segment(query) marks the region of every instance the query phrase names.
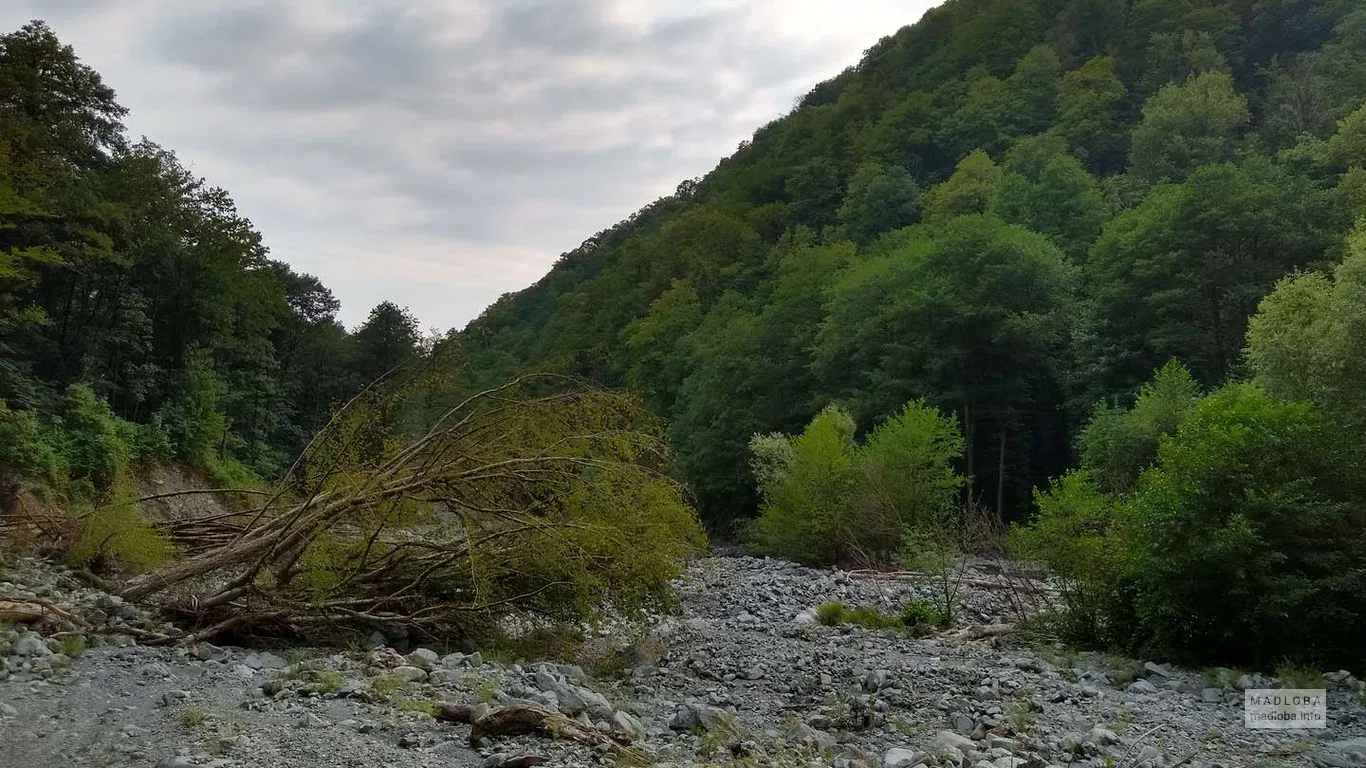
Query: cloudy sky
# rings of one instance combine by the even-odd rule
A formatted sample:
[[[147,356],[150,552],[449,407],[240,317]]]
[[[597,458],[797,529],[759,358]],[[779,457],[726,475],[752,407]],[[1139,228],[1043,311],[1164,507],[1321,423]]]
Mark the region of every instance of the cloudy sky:
[[[921,16],[933,0],[407,0],[6,0],[0,4],[0,28],[11,29],[41,17],[115,88],[130,113],[129,129],[176,151],[195,172],[226,188],[262,232],[275,257],[322,278],[343,303],[342,318],[352,326],[386,297],[410,307],[427,327],[461,327],[499,295],[536,281],[559,254],[692,177],[704,174],[760,125],[783,113],[811,86],[857,61],[864,48]]]

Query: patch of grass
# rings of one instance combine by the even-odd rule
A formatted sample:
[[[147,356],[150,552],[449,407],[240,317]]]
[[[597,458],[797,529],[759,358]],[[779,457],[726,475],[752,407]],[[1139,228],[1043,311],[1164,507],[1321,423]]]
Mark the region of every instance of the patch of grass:
[[[1113,731],[1116,735],[1123,735],[1131,729],[1134,719],[1134,712],[1127,707],[1123,707],[1118,710],[1113,721],[1110,724],[1109,730]]]
[[[345,682],[345,677],[339,672],[335,670],[327,670],[318,674],[316,684],[316,690],[320,693],[327,694],[331,694],[335,693],[341,689]]]
[[[1320,742],[1312,737],[1303,737],[1291,741],[1283,742],[1275,745],[1270,752],[1271,756],[1282,757],[1289,757],[1304,754],[1317,747]]]
[[[181,726],[188,728],[196,727],[203,724],[207,719],[207,715],[203,710],[193,708],[184,710],[179,714],[178,721]]]
[[[899,617],[884,614],[873,608],[856,608],[847,610],[847,623],[856,625],[871,629],[888,629],[899,628],[904,626]]]
[[[830,601],[819,606],[815,612],[815,621],[824,626],[837,626],[845,623],[847,612],[845,605],[839,601]]]
[[[838,601],[832,601],[820,605],[815,612],[815,621],[823,626],[856,625],[871,629],[891,629],[905,626],[900,617],[887,615],[873,608],[851,608]]]
[[[1286,662],[1278,666],[1276,670],[1276,676],[1281,683],[1283,687],[1295,689],[1321,689],[1327,687],[1326,681],[1322,674],[1319,670],[1303,665]]]
[[[1212,727],[1205,730],[1203,737],[1205,741],[1218,741],[1223,739],[1223,734],[1221,730]]]
[[[393,674],[386,674],[374,678],[371,683],[371,691],[381,700],[388,701],[394,698],[397,694],[413,685],[411,681]]]
[[[577,627],[555,624],[550,624],[533,628],[516,636],[511,636],[505,633],[497,633],[484,638],[479,647],[486,661],[508,664],[520,661],[549,661],[570,662],[583,645],[585,640],[583,631]]]
[[[415,697],[411,698],[407,697],[398,697],[393,701],[394,707],[400,711],[421,713],[430,717],[435,718],[438,711],[435,701],[431,699]]]
[[[718,752],[725,752],[731,743],[745,740],[747,735],[731,715],[722,716],[710,729],[698,729],[699,745],[698,750],[700,756],[707,757]]]
[[[918,599],[907,603],[901,610],[898,618],[901,624],[912,629],[945,628],[951,624],[951,618],[947,616],[930,601],[922,599]]]
[[[1018,734],[1027,734],[1034,730],[1037,720],[1034,708],[1027,695],[1021,693],[1012,703],[1007,706],[1006,721],[1014,732]]]
[[[87,639],[82,635],[67,635],[61,639],[59,652],[73,659],[78,657],[87,650]]]
[[[1107,675],[1115,687],[1125,687],[1139,678],[1139,666],[1135,660],[1113,653],[1101,653],[1100,657],[1107,667]]]

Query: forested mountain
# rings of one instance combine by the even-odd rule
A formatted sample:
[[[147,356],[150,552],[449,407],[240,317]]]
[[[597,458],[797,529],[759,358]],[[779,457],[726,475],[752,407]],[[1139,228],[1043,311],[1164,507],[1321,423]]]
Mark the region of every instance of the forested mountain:
[[[682,470],[715,528],[752,514],[756,500],[747,444],[754,433],[797,432],[827,403],[841,403],[865,432],[916,397],[957,415],[968,443],[964,467],[974,496],[1014,517],[1028,510],[1031,490],[1073,463],[1069,445],[1098,402],[1126,405],[1155,370],[1177,357],[1205,389],[1241,375],[1247,319],[1281,276],[1338,262],[1345,234],[1366,204],[1366,10],[1353,0],[953,0],[872,47],[857,65],[812,89],[789,114],[761,128],[715,169],[563,255],[548,276],[524,291],[504,296],[458,336],[470,372],[493,382],[530,366],[568,372],[636,391],[668,425]]]
[[[127,114],[111,89],[40,21],[0,37],[0,502],[12,492],[15,473],[47,478],[55,485],[85,481],[88,490],[106,485],[116,466],[138,459],[191,461],[230,482],[273,477],[289,463],[335,407],[370,380],[419,353],[417,321],[393,303],[382,303],[354,334],[337,322],[338,301],[320,281],[269,258],[260,234],[238,213],[227,193],[190,174],[171,152],[148,141],[130,142],[120,121]]]

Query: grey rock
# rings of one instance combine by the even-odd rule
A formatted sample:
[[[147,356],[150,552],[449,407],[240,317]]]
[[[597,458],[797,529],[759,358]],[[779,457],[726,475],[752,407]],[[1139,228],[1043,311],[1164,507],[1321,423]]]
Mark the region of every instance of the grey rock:
[[[17,656],[24,657],[38,657],[52,655],[42,637],[35,633],[25,633],[13,644],[12,653]]]
[[[962,735],[951,731],[941,730],[935,736],[932,743],[936,749],[941,749],[952,748],[964,752],[973,751],[976,747],[976,743],[969,738]]]
[[[407,665],[403,665],[397,667],[392,670],[392,674],[404,680],[411,682],[420,682],[427,679],[428,673],[424,670],[418,667]]]
[[[1087,740],[1103,746],[1112,745],[1119,742],[1119,736],[1112,731],[1101,727],[1095,727],[1087,734]]]
[[[433,669],[438,663],[440,656],[434,651],[424,648],[418,648],[407,656],[408,661],[414,666],[427,670]]]
[[[1322,745],[1322,750],[1333,752],[1355,757],[1366,758],[1366,736],[1329,742]]]
[[[259,670],[267,670],[284,669],[289,666],[288,662],[283,658],[275,654],[268,652],[262,652],[248,654],[243,661],[244,665],[252,669]]]
[[[1130,684],[1126,690],[1130,693],[1139,694],[1155,694],[1159,689],[1146,679],[1139,679]]]
[[[838,743],[836,738],[827,732],[815,729],[803,722],[797,722],[790,727],[787,734],[789,740],[799,745],[820,749],[831,749]]]
[[[891,748],[884,753],[882,759],[882,768],[912,768],[924,762],[927,757],[926,753],[906,748]]]
[[[646,730],[642,722],[634,716],[623,711],[613,712],[610,722],[611,728],[615,733],[624,736],[632,741],[638,741],[644,739],[646,735]]]
[[[1149,661],[1143,664],[1143,669],[1146,674],[1163,678],[1169,678],[1173,677],[1173,673],[1171,669],[1164,665]]]

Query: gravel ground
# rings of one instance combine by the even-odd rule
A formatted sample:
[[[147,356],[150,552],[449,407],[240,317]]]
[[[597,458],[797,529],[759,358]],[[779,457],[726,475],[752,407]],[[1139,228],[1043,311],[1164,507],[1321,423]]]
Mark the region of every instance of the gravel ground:
[[[1360,703],[1362,684],[1345,673],[1329,673],[1328,731],[1250,731],[1243,725],[1242,687],[1276,687],[1276,681],[1227,670],[1213,673],[997,639],[981,642],[812,623],[815,607],[831,600],[893,612],[932,588],[737,556],[698,560],[678,581],[682,615],[602,631],[595,640],[598,677],[566,664],[502,664],[475,655],[382,647],[350,653],[316,649],[158,648],[137,646],[120,629],[144,620],[137,612],[36,560],[18,559],[0,571],[0,594],[38,595],[102,626],[84,651],[59,635],[65,627],[56,619],[0,631],[0,764],[4,768],[71,768],[75,766],[262,768],[595,766],[631,764],[621,753],[535,736],[487,739],[478,749],[469,746],[470,726],[436,721],[429,715],[436,702],[464,702],[476,707],[527,706],[562,713],[593,733],[611,734],[655,766],[830,766],[841,768],[1116,766],[1135,768],[1366,765],[1366,708]],[[966,625],[1003,622],[1010,614],[999,590],[969,588],[961,619]]]

